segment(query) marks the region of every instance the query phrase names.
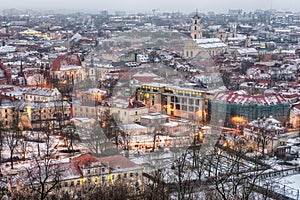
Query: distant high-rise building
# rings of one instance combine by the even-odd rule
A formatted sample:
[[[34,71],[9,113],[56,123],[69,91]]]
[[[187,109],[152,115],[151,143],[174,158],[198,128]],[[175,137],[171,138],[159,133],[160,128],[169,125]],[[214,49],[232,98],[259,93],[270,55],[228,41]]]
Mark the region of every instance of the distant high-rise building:
[[[103,16],[108,16],[108,11],[106,10],[104,10],[99,13]]]

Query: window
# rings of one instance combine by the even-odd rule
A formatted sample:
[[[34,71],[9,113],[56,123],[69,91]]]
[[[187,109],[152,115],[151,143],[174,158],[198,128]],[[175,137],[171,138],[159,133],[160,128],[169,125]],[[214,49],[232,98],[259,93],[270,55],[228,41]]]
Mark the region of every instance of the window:
[[[90,174],[90,169],[88,169],[87,172],[87,174]]]
[[[180,104],[176,104],[176,107],[174,107],[178,110],[180,110]]]
[[[194,100],[193,99],[189,99],[189,103],[190,105],[194,104]]]
[[[140,174],[136,173],[136,177],[140,176],[138,175]]]
[[[133,173],[130,173],[130,177],[133,177]]]
[[[77,181],[76,185],[79,186],[80,186],[80,180],[77,180]]]
[[[101,170],[103,171],[101,172],[105,172],[105,168],[103,166]]]
[[[74,187],[74,181],[71,181],[71,182],[70,186],[73,187]]]
[[[64,187],[68,187],[68,182],[64,182]]]
[[[106,179],[105,176],[102,176],[102,183],[105,183]]]
[[[115,175],[112,175],[112,180],[116,179],[115,178]]]
[[[139,112],[135,111],[135,115],[138,115],[138,113]]]
[[[118,179],[121,179],[121,175],[119,173],[118,175]]]
[[[194,111],[194,107],[193,106],[189,106],[189,111],[192,112]]]
[[[174,96],[171,96],[171,102],[174,102]]]
[[[124,173],[123,176],[125,178],[127,178],[127,173]]]

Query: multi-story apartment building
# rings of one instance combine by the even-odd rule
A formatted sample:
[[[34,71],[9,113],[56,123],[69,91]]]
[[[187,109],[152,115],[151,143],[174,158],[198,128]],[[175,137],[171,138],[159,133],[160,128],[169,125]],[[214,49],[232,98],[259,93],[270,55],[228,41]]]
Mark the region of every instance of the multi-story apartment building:
[[[14,114],[15,106],[16,99],[13,97],[8,96],[4,95],[0,95],[0,113],[2,117],[1,118],[1,126],[3,126],[3,128],[11,128],[11,127],[13,123]]]
[[[68,123],[70,119],[71,115],[71,105],[66,101],[52,101],[48,102],[32,102],[25,104],[25,110],[27,113],[31,122],[31,127],[34,129],[40,129],[43,124],[43,122],[53,122],[55,126],[60,125],[64,125]]]
[[[117,114],[118,118],[119,121],[124,124],[128,124],[138,122],[142,121],[141,120],[141,116],[146,115],[149,113],[149,108],[139,101],[133,100],[126,101],[122,99],[115,99],[111,108],[111,113],[113,113]]]
[[[29,88],[25,88],[23,89],[24,95],[24,100],[28,102],[46,102],[60,100],[61,98],[61,94],[56,87],[52,89],[50,88],[35,88],[31,87]]]
[[[55,185],[62,190],[69,190],[90,187],[92,188],[98,186],[105,184],[112,184],[116,181],[121,180],[131,187],[134,188],[133,193],[142,190],[143,177],[142,176],[142,167],[141,167],[128,159],[119,155],[97,158],[90,154],[83,154],[69,161],[71,162],[51,164],[46,170],[38,170],[38,167],[34,167],[29,170],[22,171],[10,178],[8,184],[9,191],[21,190],[31,186],[32,184],[38,186],[39,184],[37,180],[41,177],[45,177],[45,186],[46,188],[52,185],[56,180],[60,181]],[[52,174],[52,176],[46,177],[40,174],[42,172]],[[41,164],[41,168],[47,167]]]

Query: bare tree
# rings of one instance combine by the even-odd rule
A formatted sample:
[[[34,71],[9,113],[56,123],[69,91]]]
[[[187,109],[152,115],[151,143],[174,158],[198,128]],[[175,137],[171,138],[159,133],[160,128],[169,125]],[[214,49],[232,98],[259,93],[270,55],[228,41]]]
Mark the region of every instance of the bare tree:
[[[20,133],[18,130],[13,130],[14,129],[10,130],[7,130],[5,134],[5,138],[4,139],[7,146],[9,148],[10,156],[11,169],[13,169],[14,168],[13,163],[14,165],[14,154],[17,147],[19,143],[19,139]]]
[[[264,164],[255,158],[251,158],[246,155],[247,151],[246,144],[245,146],[246,141],[242,140],[233,141],[235,142],[234,149],[226,148],[219,145],[212,150],[209,154],[202,158],[205,165],[204,165],[208,173],[207,179],[209,184],[211,185],[211,190],[208,191],[209,194],[206,196],[214,196],[210,199],[243,199],[247,200],[253,199],[254,196],[257,195],[257,186],[261,178],[261,175],[269,168]]]
[[[2,162],[2,155],[3,145],[5,133],[4,125],[2,119],[0,122],[0,165]]]
[[[19,141],[21,134],[21,129],[22,127],[20,119],[21,119],[21,112],[19,107],[15,107],[12,111],[12,120],[10,126],[10,128],[5,131],[5,137],[4,139],[7,146],[9,148],[10,154],[11,169],[13,169],[14,157],[13,159],[15,151],[19,143]]]
[[[52,162],[55,157],[56,153],[53,149],[55,145],[50,137],[52,132],[53,126],[53,122],[44,122],[42,128],[43,132],[43,136],[45,147],[43,154],[37,155],[34,156],[34,167],[27,169],[23,176],[25,184],[27,184],[32,192],[38,195],[40,200],[46,199],[50,192],[54,190],[58,185],[60,181],[61,173],[66,169],[61,169],[60,165]]]
[[[168,200],[170,197],[170,190],[169,183],[168,185],[164,179],[165,173],[166,172],[162,169],[158,169],[149,174],[145,174],[146,178],[147,178],[144,182],[145,187],[145,191],[144,194],[146,199],[157,200]]]
[[[102,129],[98,123],[96,122],[94,122],[90,124],[85,124],[81,127],[78,127],[78,130],[77,130],[81,140],[86,147],[95,155],[99,155],[106,149],[111,147],[111,143],[104,133]]]
[[[99,122],[104,134],[105,134],[107,138],[113,140],[113,141],[117,148],[119,147],[119,144],[122,139],[126,136],[125,132],[120,128],[120,119],[119,121],[117,115],[113,114],[111,114],[109,109],[105,109],[100,115]],[[120,138],[121,136],[121,140]]]

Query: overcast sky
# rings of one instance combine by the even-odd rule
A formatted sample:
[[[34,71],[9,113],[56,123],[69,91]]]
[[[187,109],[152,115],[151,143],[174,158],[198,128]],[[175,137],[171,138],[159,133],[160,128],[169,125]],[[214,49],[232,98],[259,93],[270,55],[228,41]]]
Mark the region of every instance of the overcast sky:
[[[229,9],[235,9],[240,8],[246,11],[253,11],[257,9],[270,9],[270,8],[282,10],[300,11],[300,0],[1,0],[1,9],[14,8],[20,9],[49,10],[58,10],[62,9],[73,10],[104,10],[113,11],[120,10],[130,12],[151,12],[152,9],[158,9],[160,10],[157,12],[170,11],[194,12],[197,8],[200,12],[216,11],[214,12],[225,12]]]

